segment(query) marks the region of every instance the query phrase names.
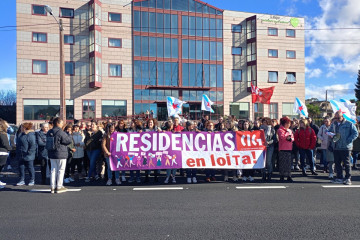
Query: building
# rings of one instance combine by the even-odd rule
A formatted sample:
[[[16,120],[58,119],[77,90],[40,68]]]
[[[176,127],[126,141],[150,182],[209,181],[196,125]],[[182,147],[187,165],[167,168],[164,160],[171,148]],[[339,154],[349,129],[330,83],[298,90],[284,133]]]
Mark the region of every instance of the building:
[[[215,114],[234,115],[241,118],[251,118],[265,116],[279,118],[284,115],[293,115],[292,110],[295,95],[304,101],[305,95],[304,26],[304,19],[280,16],[223,10],[197,0],[69,0],[65,2],[58,0],[17,0],[17,123],[27,120],[42,121],[48,119],[59,111],[59,31],[56,22],[44,9],[45,3],[52,7],[55,16],[63,19],[65,30],[65,54],[67,119],[88,119],[114,116],[137,115],[151,109],[160,120],[167,118],[166,103],[166,96],[175,96],[188,102],[183,108],[183,113],[189,115],[191,119],[199,119],[201,115],[201,94],[207,94],[214,103]],[[261,88],[276,86],[271,105],[252,104],[249,89],[251,82]]]

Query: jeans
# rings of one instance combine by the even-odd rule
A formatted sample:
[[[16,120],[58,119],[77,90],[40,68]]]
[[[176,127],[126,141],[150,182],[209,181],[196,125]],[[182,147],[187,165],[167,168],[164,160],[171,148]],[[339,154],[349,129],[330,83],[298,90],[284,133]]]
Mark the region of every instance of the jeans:
[[[356,166],[356,163],[360,152],[356,151],[354,151],[352,152],[353,162],[353,166]]]
[[[262,170],[263,174],[264,173],[267,171],[270,175],[273,171],[273,165],[272,161],[274,150],[274,146],[272,145],[270,146],[268,146],[266,152],[266,160],[265,169]]]
[[[62,187],[63,185],[64,176],[65,172],[66,164],[67,159],[50,159],[51,165],[51,172],[50,185],[52,189],[58,188],[58,189]]]
[[[73,158],[71,162],[71,174],[73,175],[75,172],[75,166],[77,166],[77,170],[79,174],[82,172],[82,163],[84,158]]]
[[[168,169],[166,170],[167,176],[168,177],[170,177],[171,174],[174,178],[175,177],[177,170],[178,169]]]
[[[325,168],[328,164],[327,159],[326,154],[327,156],[326,149],[321,149],[321,153],[320,164],[323,164]]]
[[[20,180],[20,181],[24,181],[25,179],[25,169],[26,167],[28,171],[30,176],[30,181],[34,181],[35,179],[35,173],[34,164],[34,160],[30,161],[25,161],[21,159],[19,162]]]
[[[188,169],[187,168],[186,173],[187,178],[193,177],[191,178],[195,177],[196,179],[197,169]]]
[[[89,158],[90,162],[90,166],[88,174],[89,179],[90,178],[94,172],[96,175],[96,167],[97,159],[99,158],[101,151],[100,149],[95,149],[97,150],[87,151],[87,154]]]
[[[346,172],[345,178],[350,180],[351,176],[350,155],[350,152],[352,151],[346,150],[334,150],[334,158],[336,173],[338,179],[343,179],[343,172],[342,161],[345,167],[345,174]]]
[[[112,179],[112,175],[113,171],[111,171],[111,168],[109,162],[109,157],[106,157],[105,160],[106,160],[107,168],[108,179]],[[119,171],[115,171],[115,179],[119,179],[120,172]]]
[[[305,157],[309,162],[311,171],[314,171],[314,164],[315,166],[313,155],[313,151],[309,149],[299,149],[300,156],[301,168],[304,173],[306,170]]]

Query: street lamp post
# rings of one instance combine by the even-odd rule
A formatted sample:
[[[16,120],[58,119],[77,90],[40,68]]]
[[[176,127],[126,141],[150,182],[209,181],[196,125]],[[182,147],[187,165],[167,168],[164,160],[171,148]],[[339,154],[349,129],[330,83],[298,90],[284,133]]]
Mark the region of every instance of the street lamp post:
[[[54,15],[53,16],[52,8],[46,4],[45,8],[46,12],[48,12],[55,20],[58,24],[59,25],[60,45],[60,118],[64,120],[66,123],[66,112],[65,83],[65,71],[64,52],[64,36],[62,18],[58,21]]]

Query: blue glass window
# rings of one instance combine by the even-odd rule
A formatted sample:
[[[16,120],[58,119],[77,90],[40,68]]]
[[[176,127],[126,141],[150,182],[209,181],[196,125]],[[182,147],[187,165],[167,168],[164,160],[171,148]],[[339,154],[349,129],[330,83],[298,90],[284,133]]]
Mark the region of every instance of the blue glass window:
[[[140,89],[135,89],[134,92],[134,99],[137,100],[141,100],[141,96],[142,90]]]
[[[215,9],[211,7],[209,7],[209,13],[212,14],[216,14],[216,9]]]
[[[165,45],[164,52],[164,57],[166,58],[170,58],[171,56],[171,39],[169,38],[165,38],[164,41],[164,47]]]
[[[196,72],[196,65],[192,63],[190,63],[189,66],[189,86],[195,86]]]
[[[286,32],[286,37],[295,37],[296,36],[295,31],[294,29],[287,29]]]
[[[216,37],[216,19],[212,18],[210,18],[210,37]]]
[[[134,36],[134,56],[141,56],[141,37],[139,36]]]
[[[141,12],[141,28],[142,30],[140,31],[144,32],[148,32],[149,30],[149,25],[148,12]]]
[[[217,38],[222,38],[223,36],[223,27],[222,23],[223,25],[222,19],[216,19],[217,36]]]
[[[139,11],[134,11],[133,19],[134,23],[134,31],[140,31],[141,21],[141,16]]]
[[[201,13],[202,13],[202,6],[203,6],[200,2],[196,2],[196,12]]]
[[[141,85],[141,61],[134,61],[134,79],[135,85]]]
[[[150,73],[149,84],[147,85],[152,85],[152,86],[156,85],[156,78],[157,68],[157,64],[154,60],[154,62],[149,62],[149,67]],[[154,98],[153,100],[155,100]]]
[[[203,41],[203,59],[205,60],[209,60],[209,53],[210,55],[209,48],[210,48],[209,41]]]
[[[195,12],[195,1],[193,0],[189,0],[189,12]]]
[[[178,86],[178,63],[173,63],[175,62],[171,63],[172,68],[171,66],[172,71],[171,76],[171,86]]]
[[[75,73],[75,66],[74,62],[65,62],[65,74],[68,75],[74,75]],[[120,75],[121,77],[121,72]]]
[[[210,44],[210,60],[216,60],[216,42],[211,41]]]
[[[241,33],[242,31],[242,25],[240,24],[236,25],[232,25],[232,32],[235,33]]]
[[[189,22],[187,21],[189,21],[188,16],[182,16],[182,35],[187,35],[189,34],[188,30],[188,26]]]
[[[163,33],[164,31],[164,26],[163,21],[164,23],[163,14],[161,13],[156,13],[157,17],[156,15],[156,23],[157,33]]]
[[[149,15],[149,32],[156,33],[156,13],[150,12]]]
[[[203,18],[203,36],[205,37],[209,37],[210,32],[209,31],[209,18]]]
[[[144,1],[141,1],[141,6],[144,7],[148,7],[149,5],[148,4],[148,0]]]
[[[156,0],[149,0],[149,8],[156,8]]]
[[[217,65],[217,87],[223,87],[223,66],[221,65]]]
[[[171,19],[170,14],[164,14],[164,33],[169,34],[170,34],[171,30]]]
[[[268,57],[277,58],[278,56],[278,50],[273,49],[269,49],[268,52]]]
[[[158,64],[158,85],[163,86],[165,84],[164,81],[164,63],[162,62],[157,62]]]
[[[142,68],[141,66],[142,72],[142,85],[148,85],[149,81],[149,62],[147,61],[142,61]]]
[[[242,55],[242,48],[240,47],[232,47],[232,54],[235,55]]]
[[[171,57],[174,58],[178,58],[178,39],[176,39],[172,38],[171,41],[171,49],[172,49],[171,53]]]
[[[163,58],[164,56],[163,40],[165,39],[161,38],[157,38],[157,57],[159,58]]]
[[[164,9],[171,9],[171,0],[165,0],[164,3]]]
[[[196,64],[196,85],[197,87],[201,87],[202,85],[203,76],[203,72],[202,65],[204,64]]]
[[[202,36],[202,18],[200,17],[196,17],[196,36]]]
[[[271,36],[278,36],[278,29],[276,28],[268,28],[268,35]]]
[[[156,38],[154,37],[150,37],[149,40],[149,56],[152,57],[156,57]]]
[[[232,80],[235,81],[242,81],[242,71],[240,70],[232,70]]]
[[[210,66],[210,87],[216,87],[216,65],[212,64]]]
[[[189,46],[189,43],[187,39],[183,39],[182,42],[182,58],[184,59],[188,59],[189,55],[188,57]]]
[[[169,62],[165,62],[164,64],[165,80],[165,85],[167,86],[171,86],[171,78],[172,80],[171,76],[172,78],[171,73],[171,63]]]
[[[191,16],[189,18],[189,35],[191,36],[195,36],[196,30],[196,24],[195,17]]]
[[[165,0],[157,0],[157,8],[162,9],[163,9],[164,4],[163,6],[164,3],[162,2]]]
[[[182,66],[182,85],[185,86],[189,86],[189,64],[187,63],[183,63]]]
[[[148,37],[142,36],[141,39],[141,56],[148,56],[149,54],[148,43],[149,45],[148,41]]]
[[[223,53],[222,42],[217,42],[217,59],[218,61],[222,61],[223,59]]]
[[[202,60],[202,49],[203,51],[202,46],[202,41],[196,41],[196,59],[198,60]]]
[[[195,40],[189,40],[189,59],[195,59],[196,53],[196,46],[195,42],[196,44]]]
[[[269,71],[268,74],[269,78],[268,81],[273,83],[277,83],[278,81],[278,72],[276,71]]]
[[[174,14],[172,14],[171,17],[171,33],[174,34],[178,34],[178,16]]]
[[[210,85],[210,65],[208,64],[204,64],[204,87],[209,87]]]
[[[217,100],[215,101],[223,101],[224,100],[224,96],[223,92],[219,91],[217,93]]]

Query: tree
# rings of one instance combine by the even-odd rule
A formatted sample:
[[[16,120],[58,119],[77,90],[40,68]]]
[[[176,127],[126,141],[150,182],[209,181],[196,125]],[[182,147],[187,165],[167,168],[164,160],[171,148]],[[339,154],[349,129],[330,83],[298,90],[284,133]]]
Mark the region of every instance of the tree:
[[[11,106],[15,104],[16,102],[16,91],[12,90],[4,91],[6,90],[0,90],[0,105],[5,106]]]
[[[307,106],[306,104],[308,111],[308,113],[311,118],[315,118],[319,116],[321,113],[320,107],[318,105],[308,104]]]
[[[360,68],[358,71],[357,83],[356,81],[355,88],[355,95],[357,99],[357,101],[360,101]]]

